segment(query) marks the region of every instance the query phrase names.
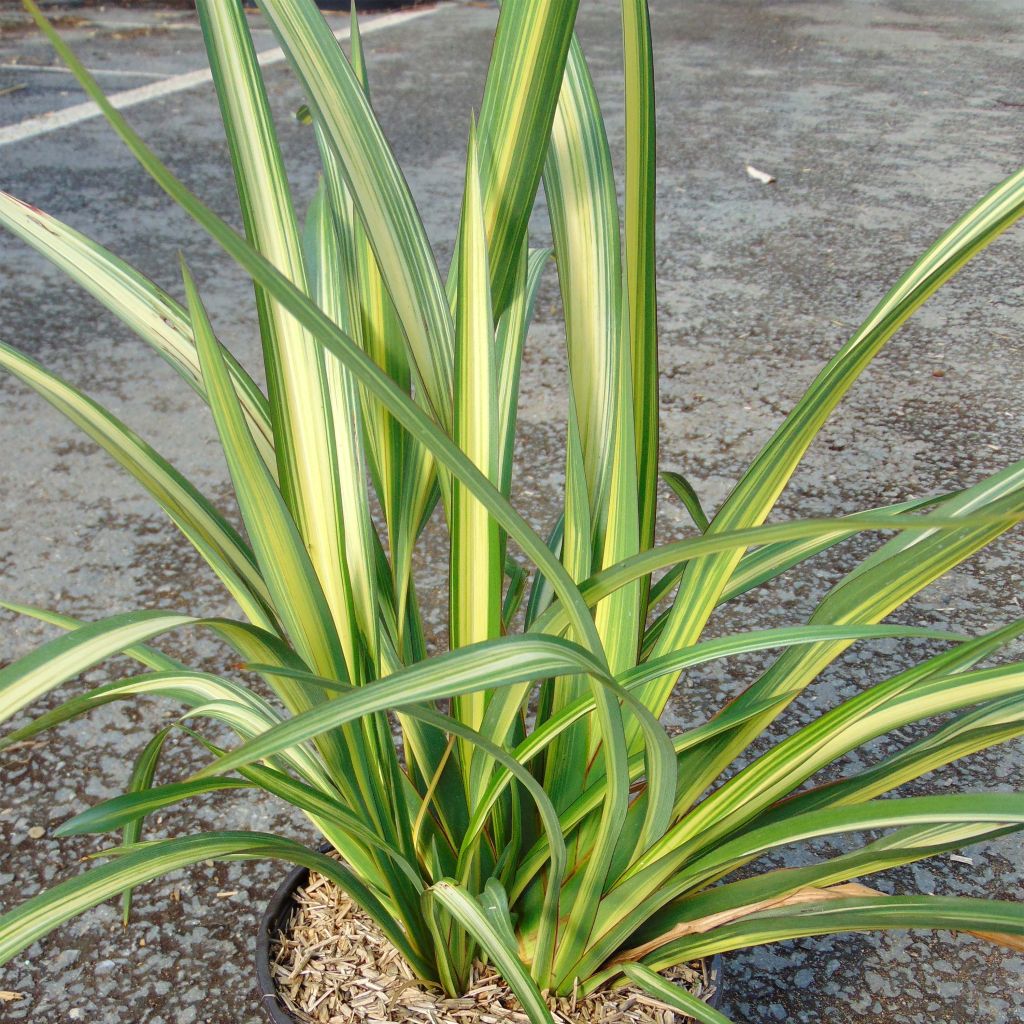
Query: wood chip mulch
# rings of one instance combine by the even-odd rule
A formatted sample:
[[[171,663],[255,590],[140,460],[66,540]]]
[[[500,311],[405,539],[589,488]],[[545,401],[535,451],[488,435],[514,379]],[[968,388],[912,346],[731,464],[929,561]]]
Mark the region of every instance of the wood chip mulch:
[[[528,1024],[528,1019],[516,997],[491,967],[475,963],[469,992],[459,998],[448,998],[441,989],[418,980],[400,953],[346,894],[325,877],[313,872],[307,885],[298,889],[288,925],[271,947],[271,966],[280,999],[297,1021],[307,1024]],[[556,1024],[681,1024],[692,1019],[633,987],[595,993],[585,999],[561,998],[549,1000]],[[699,997],[707,997],[713,987],[702,965],[676,967],[664,975]]]

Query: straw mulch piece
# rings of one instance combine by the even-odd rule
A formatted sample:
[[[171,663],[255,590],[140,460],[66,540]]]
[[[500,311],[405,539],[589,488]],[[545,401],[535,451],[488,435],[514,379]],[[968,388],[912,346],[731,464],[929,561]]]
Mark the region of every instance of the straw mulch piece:
[[[281,1000],[298,1021],[310,1024],[529,1024],[519,1002],[492,968],[476,963],[469,992],[456,1000],[415,978],[401,954],[345,893],[321,875],[312,872],[309,883],[295,892],[295,906],[286,929],[271,947],[272,971]],[[634,988],[623,988],[575,1001],[570,997],[549,1001],[556,1024],[681,1024],[692,1019]],[[700,965],[695,969],[679,966],[665,975],[699,997],[710,994],[711,983]]]

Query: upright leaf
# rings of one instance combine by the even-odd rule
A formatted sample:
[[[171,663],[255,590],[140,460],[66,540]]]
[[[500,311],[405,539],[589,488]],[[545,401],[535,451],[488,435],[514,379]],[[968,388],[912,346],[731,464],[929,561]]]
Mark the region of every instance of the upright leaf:
[[[477,165],[476,133],[473,127],[470,132],[460,238],[456,314],[456,346],[453,436],[458,445],[491,482],[498,485],[499,451],[496,356],[481,189]],[[501,586],[503,575],[498,524],[462,483],[454,480],[451,506],[450,597],[450,642],[453,649],[499,636],[501,625]],[[459,699],[455,707],[457,718],[478,730],[482,724],[485,704],[484,693]]]
[[[492,52],[479,119],[480,163],[486,232],[488,237],[494,313],[500,319],[512,296],[516,272],[516,256],[524,241],[544,163],[577,11],[580,0],[503,0]]]
[[[564,308],[571,388],[563,559],[576,579],[637,552],[639,542],[630,353],[622,290],[619,216],[608,144],[593,84],[579,45],[572,41],[543,176]],[[588,935],[628,808],[628,779],[626,773],[627,732],[622,709],[614,698],[591,682],[596,711],[592,721],[577,726],[553,746],[546,764],[547,783],[561,808],[572,802],[592,773],[609,775],[609,791],[598,820],[582,840],[576,857],[586,860],[578,897],[574,899],[555,960],[555,976],[559,981]],[[613,672],[635,664],[641,624],[640,585],[630,585],[595,607],[595,624]],[[582,694],[584,681],[559,680],[551,691],[551,714]]]
[[[335,430],[324,356],[305,328],[277,301],[257,284],[256,293],[269,395],[274,425],[281,492],[308,553],[338,631],[344,636],[352,632],[347,610],[352,600],[342,563],[344,547],[343,520],[334,449]],[[300,235],[265,89],[241,0],[198,0],[198,10],[235,173],[235,181],[247,237],[275,268],[302,290],[307,289]],[[348,673],[358,676],[359,666],[348,662]]]
[[[260,5],[306,91],[310,106],[334,148],[382,275],[409,344],[414,370],[423,388],[421,396],[441,424],[450,424],[454,342],[453,322],[430,245],[406,183],[367,100],[366,93],[316,5],[285,0],[260,0]]]
[[[625,82],[625,248],[626,290],[631,358],[641,547],[653,545],[657,502],[659,439],[659,378],[655,236],[656,169],[656,133],[653,49],[647,0],[622,0],[622,15]]]

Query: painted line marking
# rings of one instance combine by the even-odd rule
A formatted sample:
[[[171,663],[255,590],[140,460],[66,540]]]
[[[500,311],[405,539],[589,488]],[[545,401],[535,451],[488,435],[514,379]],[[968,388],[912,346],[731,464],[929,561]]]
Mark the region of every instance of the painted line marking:
[[[0,128],[0,146],[36,137],[92,119],[103,114],[96,103],[88,101],[26,119],[16,124]],[[131,89],[111,94],[107,99],[117,109],[122,110],[211,82],[213,74],[207,67]],[[365,21],[360,32],[364,35],[432,14],[437,8],[431,7],[384,15]],[[280,47],[258,53],[257,60],[262,68],[282,62],[286,57]],[[335,31],[334,36],[341,41],[349,38],[348,26]]]
[[[165,79],[172,77],[172,72],[163,73],[117,69],[88,68],[89,73],[95,77],[106,76],[115,76],[119,77]],[[70,69],[62,65],[42,65],[11,63],[0,63],[0,70],[46,72],[64,74],[72,74]]]

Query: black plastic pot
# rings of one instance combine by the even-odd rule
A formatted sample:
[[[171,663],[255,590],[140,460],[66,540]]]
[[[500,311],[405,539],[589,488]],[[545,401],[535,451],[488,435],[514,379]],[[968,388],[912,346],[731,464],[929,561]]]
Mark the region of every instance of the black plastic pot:
[[[277,997],[276,987],[270,969],[270,950],[272,942],[286,924],[293,905],[293,893],[307,882],[309,871],[299,866],[290,872],[269,902],[259,925],[255,955],[258,986],[262,1005],[272,1024],[296,1024],[296,1018],[291,1015]],[[722,988],[722,974],[721,955],[716,955],[711,960],[707,970],[715,988],[707,1003],[716,1009],[720,1003]],[[320,848],[323,853],[331,848],[326,845]]]

